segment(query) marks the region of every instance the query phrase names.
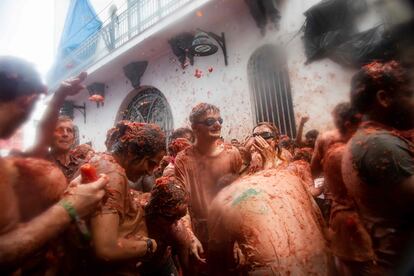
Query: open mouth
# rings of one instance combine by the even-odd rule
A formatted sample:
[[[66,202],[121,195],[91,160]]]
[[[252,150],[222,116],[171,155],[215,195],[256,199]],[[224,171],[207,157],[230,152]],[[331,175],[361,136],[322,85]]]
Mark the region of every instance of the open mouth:
[[[213,127],[215,128],[211,128],[210,131],[213,132],[220,132],[221,131],[221,127]]]

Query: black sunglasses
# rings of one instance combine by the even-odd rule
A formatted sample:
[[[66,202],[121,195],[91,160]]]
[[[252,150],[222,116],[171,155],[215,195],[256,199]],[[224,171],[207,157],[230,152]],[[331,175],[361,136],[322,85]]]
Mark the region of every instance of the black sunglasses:
[[[197,122],[197,124],[202,124],[207,126],[211,126],[213,125],[217,122],[219,122],[220,126],[221,124],[222,126],[223,120],[221,117],[217,119],[213,118],[207,118],[207,119],[203,121]]]
[[[261,136],[262,138],[266,140],[269,139],[277,137],[272,133],[270,132],[262,132],[260,133],[253,133],[253,137]]]

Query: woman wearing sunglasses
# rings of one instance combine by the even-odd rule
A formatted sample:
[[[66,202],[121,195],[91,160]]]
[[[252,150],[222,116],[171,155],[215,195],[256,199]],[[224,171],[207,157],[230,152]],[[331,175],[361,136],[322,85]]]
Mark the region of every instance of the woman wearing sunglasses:
[[[252,135],[246,143],[245,147],[250,150],[250,151],[255,158],[252,158],[250,172],[256,172],[259,164],[264,162],[263,169],[273,168],[283,164],[287,164],[292,160],[292,156],[290,152],[283,148],[279,147],[279,142],[280,134],[278,128],[270,122],[261,122],[254,127]],[[260,153],[255,155],[254,152]]]

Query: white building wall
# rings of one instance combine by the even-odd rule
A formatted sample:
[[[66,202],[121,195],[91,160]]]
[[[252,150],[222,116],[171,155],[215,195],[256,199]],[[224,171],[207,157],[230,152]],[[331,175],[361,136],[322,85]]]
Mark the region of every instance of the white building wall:
[[[149,60],[149,65],[141,81],[141,85],[154,86],[163,93],[171,106],[174,123],[174,128],[188,125],[188,116],[195,103],[206,102],[217,105],[220,109],[224,120],[223,135],[226,139],[235,138],[242,139],[250,132],[253,126],[253,121],[247,70],[248,61],[252,53],[261,46],[268,43],[285,45],[296,121],[298,123],[301,116],[309,115],[311,119],[305,127],[305,131],[315,128],[323,132],[333,127],[330,112],[337,103],[348,100],[350,78],[353,73],[326,59],[305,65],[306,60],[300,34],[293,38],[304,22],[303,12],[313,5],[319,2],[318,0],[288,0],[281,7],[282,18],[279,31],[269,26],[266,36],[262,36],[242,0],[240,4],[244,6],[239,13],[229,15],[216,25],[211,25],[208,30],[218,33],[225,32],[229,61],[229,66],[225,67],[221,48],[214,56],[204,57],[196,57],[194,65],[182,70],[172,52],[158,53],[158,58]],[[124,100],[133,89],[128,81],[121,72],[114,71],[114,75],[105,81],[107,85],[105,107],[97,109],[95,104],[88,102],[86,92],[77,102],[87,102],[87,124],[83,124],[83,119],[80,114],[75,112],[76,117],[75,121],[79,127],[81,135],[81,142],[92,141],[94,147],[98,150],[104,150],[105,132],[113,126],[117,118],[117,112],[125,107],[126,103],[122,104]],[[194,77],[195,68],[203,70],[204,74],[202,78],[198,79]],[[207,70],[210,66],[214,68],[211,74]],[[131,61],[136,60],[131,56]]]

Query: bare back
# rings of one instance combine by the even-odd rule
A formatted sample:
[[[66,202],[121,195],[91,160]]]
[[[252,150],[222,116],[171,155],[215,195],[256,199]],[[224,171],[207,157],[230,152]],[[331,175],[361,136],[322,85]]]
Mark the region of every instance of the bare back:
[[[270,267],[275,273],[285,275],[291,274],[296,275],[307,275],[311,274],[322,275],[328,275],[329,259],[324,238],[322,234],[322,217],[306,186],[300,178],[285,170],[276,170],[272,169],[260,172],[250,176],[243,177],[221,191],[213,201],[209,215],[209,249],[216,253],[229,251],[222,246],[231,245],[233,241],[237,241],[243,253],[247,259],[249,270],[254,270],[259,267]]]

